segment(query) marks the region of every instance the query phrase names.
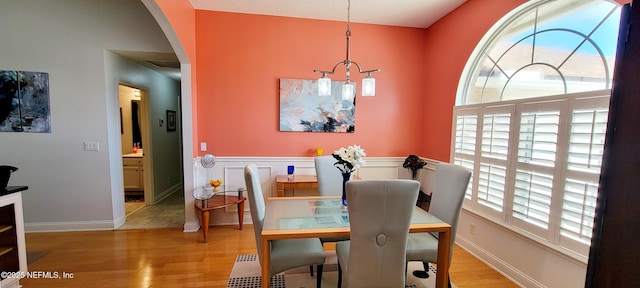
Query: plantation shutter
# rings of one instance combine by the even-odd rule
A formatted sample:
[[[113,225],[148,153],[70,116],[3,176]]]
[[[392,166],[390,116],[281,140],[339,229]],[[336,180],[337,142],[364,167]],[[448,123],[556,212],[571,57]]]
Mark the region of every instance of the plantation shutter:
[[[568,157],[568,170],[583,171],[593,173],[600,173],[602,162],[606,129],[607,124],[608,108],[597,108],[595,109],[577,109],[573,110],[570,135]]]
[[[504,166],[485,163],[481,163],[480,167],[478,185],[478,191],[477,200],[479,204],[483,205],[499,212],[502,212],[504,196],[504,192],[506,179],[506,169]]]
[[[496,212],[503,212],[507,179],[507,159],[509,147],[510,129],[512,116],[515,110],[514,105],[506,105],[504,106],[494,106],[484,109],[483,117],[481,143],[481,159],[479,171],[478,184],[477,203],[489,208]]]
[[[456,123],[456,130],[455,149],[456,153],[461,153],[471,155],[475,155],[476,138],[478,119],[478,115],[461,115],[457,116]]]
[[[456,125],[454,147],[455,145],[455,151],[453,163],[460,165],[468,169],[473,173],[476,154],[476,143],[478,128],[478,114],[480,110],[471,108],[473,109],[456,109]],[[472,200],[473,174],[465,194],[465,199]]]
[[[474,180],[473,182],[475,171],[474,167],[474,163],[473,161],[457,158],[454,159],[454,164],[460,165],[461,166],[467,169],[472,172],[472,174],[468,185],[465,194],[465,199],[470,200],[472,199],[473,186]]]
[[[608,117],[608,96],[585,99],[576,99],[572,111],[567,158],[567,175],[564,187],[560,225],[561,244],[576,250],[588,251],[591,239],[592,233],[599,179],[601,169],[606,129]]]
[[[520,116],[520,121],[518,137],[518,148],[512,212],[512,216],[528,224],[540,228],[541,233],[546,233],[549,227],[554,176],[560,119],[559,103],[553,102],[536,103],[523,106]]]

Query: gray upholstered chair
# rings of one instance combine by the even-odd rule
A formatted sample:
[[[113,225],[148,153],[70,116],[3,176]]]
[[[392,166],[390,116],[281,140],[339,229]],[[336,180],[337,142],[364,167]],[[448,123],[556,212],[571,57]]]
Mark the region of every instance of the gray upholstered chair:
[[[332,156],[318,156],[314,159],[317,178],[319,195],[322,196],[342,196],[342,176],[340,170],[334,165],[337,160]]]
[[[340,170],[334,165],[337,160],[332,156],[318,156],[314,158],[315,164],[315,168],[317,177],[319,196],[342,196],[342,183],[343,179]],[[320,238],[321,243],[330,242],[335,242],[349,240],[349,236],[345,237],[330,237]]]
[[[341,241],[336,243],[336,252],[338,260],[339,271],[338,288],[344,282],[345,286],[350,288],[405,287],[406,272],[405,267],[406,260],[405,249],[411,220],[418,194],[420,183],[414,180],[394,179],[392,180],[367,180],[349,181],[346,185],[346,191],[349,202],[348,210],[350,225],[350,241]]]
[[[465,194],[471,175],[469,170],[458,165],[444,163],[438,165],[435,172],[435,178],[434,189],[429,210],[429,213],[452,226],[450,248],[450,260],[452,258],[458,222]],[[413,274],[418,277],[424,278],[428,277],[428,262],[437,263],[438,238],[438,233],[417,233],[409,235],[407,245],[407,261],[422,261],[425,271],[414,271]]]
[[[277,240],[271,241],[271,259],[261,259],[261,236],[265,214],[265,202],[257,169],[256,164],[250,164],[245,167],[245,180],[247,188],[252,220],[254,229],[256,244],[260,263],[264,263],[264,261],[270,261],[271,273],[272,276],[278,273],[297,267],[311,265],[317,265],[317,287],[321,288],[321,280],[325,255],[323,247],[318,238]]]

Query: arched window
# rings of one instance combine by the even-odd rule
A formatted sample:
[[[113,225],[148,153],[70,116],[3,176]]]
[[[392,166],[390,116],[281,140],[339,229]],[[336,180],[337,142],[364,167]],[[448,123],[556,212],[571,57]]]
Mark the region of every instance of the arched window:
[[[570,250],[580,257],[586,257],[590,243],[606,126],[620,13],[620,6],[616,3],[603,0],[567,0],[559,1],[541,0],[528,2],[500,20],[483,39],[468,62],[459,86],[455,110],[454,140],[452,144],[452,161],[473,170],[473,178],[466,195],[465,206],[481,215],[547,242],[563,251]]]

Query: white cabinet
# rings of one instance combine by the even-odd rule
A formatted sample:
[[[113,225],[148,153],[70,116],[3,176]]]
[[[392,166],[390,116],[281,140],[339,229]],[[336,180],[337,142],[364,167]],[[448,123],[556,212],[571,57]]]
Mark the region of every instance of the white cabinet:
[[[26,250],[24,232],[24,225],[21,192],[16,192],[6,195],[0,197],[0,271],[9,273],[3,273],[7,278],[0,277],[0,287],[20,287],[19,278],[27,272],[27,267]]]
[[[143,157],[123,157],[123,167],[124,187],[125,191],[144,191],[144,176]]]

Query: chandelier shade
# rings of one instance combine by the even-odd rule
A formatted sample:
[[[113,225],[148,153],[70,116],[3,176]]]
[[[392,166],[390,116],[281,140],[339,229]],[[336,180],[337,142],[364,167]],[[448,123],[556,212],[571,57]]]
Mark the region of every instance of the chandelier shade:
[[[352,101],[355,96],[355,85],[352,83],[344,83],[342,87],[342,99]]]
[[[375,78],[374,78],[368,73],[367,77],[363,78],[362,83],[362,96],[375,96]]]
[[[325,76],[327,75],[323,74],[323,77],[319,78],[317,83],[318,85],[318,92],[319,96],[331,96],[331,79]]]
[[[359,64],[351,60],[350,45],[351,32],[350,27],[350,0],[348,0],[347,19],[346,42],[346,59],[334,65],[333,69],[331,71],[319,70],[314,70],[314,72],[323,74],[318,80],[318,96],[331,96],[331,79],[326,75],[330,74],[334,74],[338,66],[343,65],[345,66],[346,73],[345,80],[342,90],[342,99],[349,100],[355,98],[355,85],[350,80],[350,69],[354,64],[360,74],[366,74],[366,77],[362,81],[362,96],[375,96],[375,80],[370,73],[379,72],[381,69],[363,70]]]

